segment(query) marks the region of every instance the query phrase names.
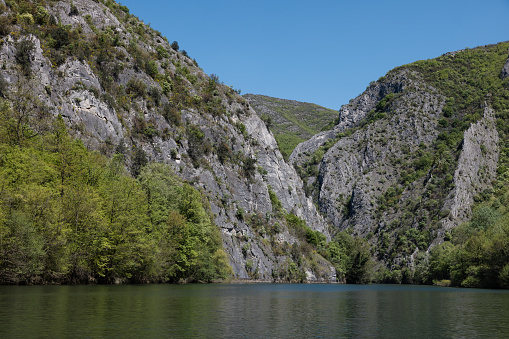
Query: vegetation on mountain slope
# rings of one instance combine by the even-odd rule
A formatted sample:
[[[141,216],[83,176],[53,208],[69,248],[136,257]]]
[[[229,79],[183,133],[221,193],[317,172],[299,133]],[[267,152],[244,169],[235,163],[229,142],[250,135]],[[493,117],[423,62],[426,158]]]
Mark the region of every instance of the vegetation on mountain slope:
[[[501,77],[501,71],[507,59],[508,42],[446,54],[436,59],[421,61],[391,71],[396,72],[404,68],[417,72],[428,83],[446,97],[445,105],[442,110],[443,116],[438,120],[439,132],[437,139],[426,149],[426,153],[414,163],[424,176],[431,178],[426,193],[418,207],[421,215],[427,215],[427,220],[437,221],[449,212],[442,206],[455,183],[452,179],[464,140],[463,134],[470,126],[483,118],[486,105],[496,111],[496,128],[498,132],[500,153],[496,180],[474,197],[474,210],[469,222],[459,227],[445,230],[444,243],[431,249],[431,257],[424,254],[434,237],[424,233],[428,243],[419,244],[419,227],[404,229],[413,222],[408,213],[402,213],[396,229],[394,246],[386,250],[386,255],[411,254],[416,247],[420,250],[415,256],[414,271],[407,268],[395,269],[388,281],[413,280],[423,283],[448,279],[453,285],[472,287],[507,287],[507,274],[509,258],[503,246],[507,246],[509,226],[506,216],[506,201],[509,185],[505,172],[509,154],[505,152],[508,137],[507,133],[509,105],[509,81]],[[390,195],[388,190],[378,208],[406,209],[398,201],[398,194]],[[477,172],[459,174],[464,175],[486,176],[482,168]],[[480,145],[482,153],[495,152],[486,145]],[[379,238],[379,242],[375,245],[379,252],[386,238]],[[411,172],[407,169],[407,175],[401,177],[400,182],[404,184]],[[394,190],[407,189],[401,183]],[[384,270],[382,280],[391,275]],[[434,227],[440,229],[440,224],[436,223]],[[421,218],[419,223],[426,220]]]
[[[141,170],[138,180],[131,178],[122,166],[122,155],[118,154],[110,160],[95,152],[88,151],[79,140],[71,140],[61,117],[49,122],[49,131],[39,136],[24,123],[21,135],[16,129],[16,113],[3,104],[0,117],[0,233],[0,283],[56,283],[171,282],[222,279],[228,278],[232,274],[226,255],[222,248],[219,230],[213,223],[207,203],[201,194],[174,175],[167,165],[152,163]]]
[[[308,139],[312,136],[323,130],[329,129],[333,126],[338,114],[337,110],[328,109],[315,104],[275,98],[262,95],[246,94],[243,96],[261,117],[272,132],[285,159],[291,154],[296,145]]]
[[[483,117],[483,107],[487,105],[496,111],[496,128],[498,132],[500,153],[496,178],[491,186],[478,194],[474,199],[475,202],[471,220],[445,234],[444,243],[432,249],[429,261],[429,279],[437,281],[443,279],[450,280],[453,285],[471,287],[509,287],[509,254],[506,249],[509,244],[509,229],[507,204],[509,196],[509,185],[507,169],[509,158],[508,148],[509,144],[509,79],[502,77],[502,70],[508,58],[509,43],[501,43],[447,54],[436,59],[417,62],[407,66],[421,74],[428,83],[437,88],[448,98],[443,111],[444,116],[439,122],[443,129],[434,146],[435,159],[448,151],[452,156],[462,141],[460,133]],[[481,152],[489,152],[488,148],[481,146]],[[483,172],[472,174],[482,176]]]

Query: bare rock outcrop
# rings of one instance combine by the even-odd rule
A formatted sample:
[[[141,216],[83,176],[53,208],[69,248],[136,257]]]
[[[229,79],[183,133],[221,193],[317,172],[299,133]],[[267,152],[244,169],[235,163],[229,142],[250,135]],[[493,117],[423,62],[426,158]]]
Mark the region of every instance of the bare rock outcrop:
[[[506,62],[501,72],[501,78],[503,79],[507,79],[505,78],[509,77],[509,57],[506,61]]]
[[[397,182],[400,176],[400,167],[397,160],[414,153],[423,145],[428,147],[438,134],[437,129],[437,121],[445,99],[431,89],[417,82],[409,81],[404,85],[413,90],[403,94],[393,103],[391,118],[378,120],[355,132],[351,136],[342,138],[328,150],[320,164],[318,180],[318,203],[320,210],[332,224],[343,230],[351,227],[358,234],[366,234],[375,230],[377,226],[375,213],[379,205],[378,198]],[[370,109],[375,105],[366,103],[365,109]],[[368,96],[364,95],[362,100],[365,104]],[[359,110],[358,115],[363,114]]]
[[[449,216],[442,221],[445,229],[449,229],[469,220],[471,216],[471,207],[474,202],[475,196],[492,187],[492,182],[496,177],[500,149],[498,145],[499,140],[498,133],[495,122],[495,112],[489,107],[484,107],[484,117],[479,121],[471,126],[464,134],[464,139],[460,156],[457,167],[454,174],[454,188],[448,197],[444,206],[444,210],[450,211]]]
[[[306,154],[310,154],[314,152],[328,141],[335,138],[339,134],[350,128],[356,127],[367,115],[370,111],[374,109],[378,102],[388,94],[393,93],[398,93],[403,91],[407,77],[405,70],[402,73],[392,77],[390,80],[384,79],[384,80],[371,83],[363,93],[354,99],[351,100],[349,104],[342,106],[339,112],[339,120],[332,130],[321,132],[317,134],[310,139],[298,145],[289,157],[289,163],[299,165],[307,160]]]

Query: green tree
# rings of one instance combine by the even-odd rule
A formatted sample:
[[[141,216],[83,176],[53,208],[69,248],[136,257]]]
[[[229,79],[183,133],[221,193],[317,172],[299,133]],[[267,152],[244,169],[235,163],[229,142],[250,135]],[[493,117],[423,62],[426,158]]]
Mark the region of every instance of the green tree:
[[[136,147],[135,149],[131,167],[131,173],[135,178],[140,174],[142,169],[148,162],[147,156],[145,151],[140,147]]]
[[[19,283],[30,282],[32,277],[40,274],[44,267],[44,258],[43,240],[26,214],[20,211],[13,210],[2,223],[0,232],[1,236],[0,241],[0,283]]]
[[[150,233],[151,226],[148,217],[148,208],[147,197],[140,184],[135,180],[127,175],[119,165],[119,158],[111,162],[99,188],[103,203],[102,209],[108,226],[102,242],[107,258],[107,271],[111,279],[118,277],[141,282],[149,276],[153,270],[154,260],[154,245]]]
[[[454,263],[455,250],[454,245],[450,242],[443,242],[445,243],[436,246],[432,249],[430,253],[429,270],[431,279],[435,280],[439,280],[450,279],[451,273],[451,269]]]
[[[181,192],[181,181],[175,175],[169,166],[157,163],[151,163],[143,168],[138,179],[147,195],[148,203],[148,213],[152,226],[156,229],[162,228],[166,224],[170,211],[177,211]]]
[[[24,39],[17,43],[16,47],[16,51],[15,58],[18,63],[19,64],[24,75],[29,76],[31,73],[31,60],[33,52],[34,52],[35,46],[33,41],[26,39]]]
[[[369,283],[371,280],[371,268],[372,270],[371,255],[369,250],[369,246],[365,239],[356,238],[353,242],[352,247],[350,254],[350,261],[348,269],[347,268],[346,279],[347,283]]]

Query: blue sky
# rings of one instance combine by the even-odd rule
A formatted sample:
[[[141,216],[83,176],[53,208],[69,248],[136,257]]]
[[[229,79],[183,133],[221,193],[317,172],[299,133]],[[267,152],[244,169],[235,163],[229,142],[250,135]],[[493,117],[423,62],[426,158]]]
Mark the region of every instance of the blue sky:
[[[247,93],[261,94],[282,98],[315,103],[335,110],[364,91],[370,81],[376,80],[394,67],[418,60],[433,58],[450,51],[509,40],[509,0],[472,1],[468,0],[388,1],[318,0],[309,1],[293,0],[235,0],[188,0],[174,1],[152,0],[119,0],[135,15],[168,38],[170,42],[176,40],[207,74],[216,74],[226,84]]]

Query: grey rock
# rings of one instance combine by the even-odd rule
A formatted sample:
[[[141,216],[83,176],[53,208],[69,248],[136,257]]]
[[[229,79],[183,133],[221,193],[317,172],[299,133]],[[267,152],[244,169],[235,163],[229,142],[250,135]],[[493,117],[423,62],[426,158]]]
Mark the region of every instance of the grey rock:
[[[508,58],[505,63],[503,68],[501,72],[501,77],[504,81],[508,76],[509,78],[509,58]]]
[[[340,133],[345,131],[350,128],[356,127],[366,116],[370,111],[374,109],[377,103],[389,93],[398,93],[403,91],[407,77],[407,71],[403,71],[392,78],[391,81],[379,82],[374,82],[369,85],[366,91],[351,101],[349,104],[342,106],[339,112],[339,121],[332,130],[319,133],[308,140],[298,145],[289,157],[289,163],[296,165],[302,165],[308,158],[302,154],[311,154],[328,141],[335,138]]]
[[[332,224],[341,230],[351,227],[356,233],[364,235],[375,229],[374,214],[377,207],[377,198],[391,186],[395,184],[399,175],[398,167],[393,165],[391,160],[416,152],[420,144],[430,145],[438,134],[436,130],[437,120],[445,99],[436,94],[431,94],[429,88],[423,89],[417,89],[424,85],[409,81],[405,85],[415,89],[400,97],[394,108],[391,118],[379,120],[357,131],[350,136],[342,138],[325,154],[321,163],[318,179],[318,203],[320,210]],[[420,115],[411,112],[408,107],[421,107]],[[367,103],[369,96],[364,93],[359,101]],[[372,103],[364,107],[370,109],[375,106]]]
[[[55,6],[51,7],[49,12],[57,17],[63,25],[70,25],[73,27],[81,26],[87,34],[93,32],[85,20],[85,16],[89,15],[94,26],[101,29],[110,26],[114,26],[121,30],[122,30],[120,23],[116,17],[110,12],[106,6],[99,2],[93,3],[88,0],[73,0],[72,2],[76,7],[80,15],[70,16],[71,2],[65,1],[60,1],[55,4]]]
[[[474,201],[474,197],[483,191],[492,187],[492,181],[496,179],[497,169],[500,150],[498,144],[499,140],[497,128],[496,129],[495,112],[489,107],[485,107],[483,119],[472,125],[464,134],[464,138],[461,152],[457,167],[454,174],[454,188],[448,197],[444,206],[443,210],[450,211],[449,216],[441,221],[445,229],[447,230],[469,220],[471,216],[471,207]]]

